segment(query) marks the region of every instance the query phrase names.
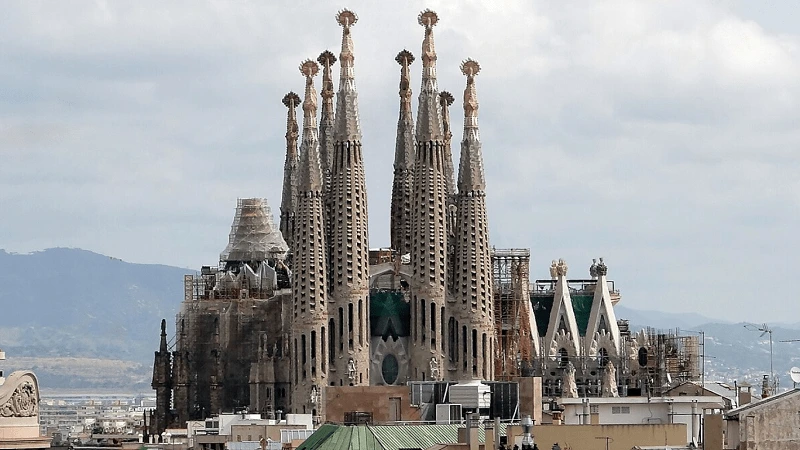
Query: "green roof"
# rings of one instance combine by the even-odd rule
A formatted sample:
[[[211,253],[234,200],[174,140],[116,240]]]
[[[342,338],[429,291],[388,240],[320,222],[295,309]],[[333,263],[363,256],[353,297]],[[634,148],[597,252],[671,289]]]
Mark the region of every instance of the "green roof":
[[[315,449],[333,434],[337,431],[338,427],[334,425],[324,424],[319,428],[300,445],[296,450],[311,450]]]
[[[548,330],[550,318],[554,302],[554,295],[549,294],[543,295],[531,295],[531,303],[539,333],[541,337],[545,336]],[[580,294],[571,294],[572,305],[580,336],[585,336],[589,320],[594,297],[593,294],[586,295]]]
[[[540,337],[544,337],[546,335],[549,325],[550,316],[554,301],[554,295],[550,294],[551,295],[531,295],[531,303]]]
[[[573,309],[578,328],[579,334],[581,336],[585,336],[590,316],[594,295],[571,295]]]
[[[297,450],[398,450],[402,448],[417,448],[424,449],[439,444],[449,444],[458,442],[458,429],[464,426],[459,424],[441,425],[386,425],[374,426],[366,425],[350,426],[325,424],[321,427],[304,442]],[[482,443],[485,438],[484,427],[479,427],[479,439]],[[505,433],[505,424],[501,424],[500,435]]]

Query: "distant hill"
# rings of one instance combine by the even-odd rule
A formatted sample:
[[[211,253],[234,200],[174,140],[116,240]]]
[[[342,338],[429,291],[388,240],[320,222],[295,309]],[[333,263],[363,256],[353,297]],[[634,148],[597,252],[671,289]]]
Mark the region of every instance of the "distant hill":
[[[166,318],[173,334],[172,321],[183,298],[183,276],[193,270],[161,265],[134,264],[84,250],[57,248],[29,254],[13,254],[0,250],[0,346],[10,357],[0,368],[8,370],[34,368],[41,380],[43,389],[111,389],[141,392],[149,389],[153,352],[157,349],[160,319]],[[756,331],[749,330],[741,323],[721,323],[717,320],[695,314],[637,310],[620,305],[615,308],[618,318],[629,319],[633,330],[648,326],[658,329],[704,330],[706,334],[706,373],[708,379],[745,380],[756,385],[761,375],[769,372],[769,339]],[[800,365],[800,343],[781,343],[780,340],[800,338],[800,326],[796,324],[772,324],[774,371],[780,378],[782,388],[791,386],[787,374],[790,367]]]
[[[182,276],[191,270],[161,265],[135,264],[80,249],[55,248],[29,254],[14,254],[0,250],[0,320],[0,346],[12,356],[23,357],[38,357],[51,356],[97,358],[150,362],[158,339],[159,323],[161,318],[173,319],[183,298]]]

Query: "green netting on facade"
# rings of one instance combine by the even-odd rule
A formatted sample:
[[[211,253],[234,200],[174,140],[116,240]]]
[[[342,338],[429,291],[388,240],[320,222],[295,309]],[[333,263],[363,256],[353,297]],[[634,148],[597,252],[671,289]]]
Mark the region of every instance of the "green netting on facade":
[[[399,291],[372,291],[370,294],[370,327],[372,336],[379,336],[386,340],[390,337],[395,339],[399,337],[406,337],[410,335],[410,305],[405,301],[403,293]]]
[[[531,302],[539,334],[543,338],[546,334],[548,329],[550,316],[554,301],[554,295],[531,295]]]
[[[593,295],[571,295],[573,309],[580,336],[585,336],[590,316],[593,300]]]

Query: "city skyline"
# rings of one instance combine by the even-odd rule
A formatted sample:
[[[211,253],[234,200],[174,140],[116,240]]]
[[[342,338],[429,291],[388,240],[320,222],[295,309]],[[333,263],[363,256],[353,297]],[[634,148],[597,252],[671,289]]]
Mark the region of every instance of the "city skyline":
[[[481,62],[481,122],[491,242],[496,247],[531,247],[531,279],[547,278],[551,259],[566,258],[573,278],[587,278],[591,258],[603,256],[628,308],[695,312],[728,320],[783,320],[800,309],[782,300],[781,281],[789,277],[800,249],[794,231],[800,223],[799,158],[792,154],[800,140],[796,131],[800,38],[783,22],[791,13],[753,11],[741,2],[620,3],[583,8],[507,2],[500,6],[430,2],[380,8],[365,2],[337,5],[308,2],[299,6],[203,3],[184,8],[178,3],[105,4],[101,2],[12,4],[2,22],[4,105],[0,111],[0,142],[5,153],[2,198],[10,215],[3,221],[0,248],[22,253],[57,246],[80,247],[134,262],[167,264],[193,268],[215,262],[224,247],[237,197],[266,197],[277,220],[281,189],[285,125],[284,93],[304,89],[297,67],[302,60],[339,47],[338,29],[314,26],[331,21],[338,8],[351,7],[361,19],[353,31],[365,155],[372,247],[389,246],[389,203],[397,110],[397,52],[405,48],[419,55],[419,28],[413,19],[426,6],[439,12],[437,48],[440,89],[457,93],[452,123],[460,125],[461,60],[471,57]],[[745,297],[737,280],[743,276],[759,279],[755,292]],[[421,68],[411,66],[412,102],[416,110]],[[461,141],[461,126],[454,126],[454,142]]]

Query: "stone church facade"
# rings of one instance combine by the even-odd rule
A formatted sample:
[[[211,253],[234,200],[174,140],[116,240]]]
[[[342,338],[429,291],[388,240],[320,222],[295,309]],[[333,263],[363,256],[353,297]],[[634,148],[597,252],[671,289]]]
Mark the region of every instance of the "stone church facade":
[[[204,266],[199,274],[185,276],[185,295],[171,340],[162,322],[161,345],[155,356],[153,382],[158,404],[150,426],[154,433],[172,425],[243,407],[270,416],[278,413],[309,413],[325,419],[324,391],[328,386],[403,385],[410,381],[496,380],[517,376],[543,376],[546,396],[587,395],[642,389],[642,379],[651,379],[657,365],[654,336],[643,332],[632,335],[614,315],[613,305],[620,299],[603,261],[593,263],[588,279],[568,279],[566,262],[554,261],[547,279],[530,281],[528,249],[494,249],[490,243],[482,146],[478,121],[478,62],[468,59],[462,63],[464,123],[457,174],[453,163],[450,111],[455,96],[438,88],[434,29],[439,19],[435,11],[425,10],[417,18],[424,31],[420,60],[422,79],[413,118],[411,72],[414,55],[405,49],[395,57],[400,67],[399,109],[392,186],[390,248],[370,249],[366,184],[361,135],[355,72],[355,13],[344,9],[335,16],[343,34],[338,58],[329,50],[299,66],[305,83],[303,98],[291,91],[282,98],[287,110],[284,180],[278,226],[265,199],[239,199],[229,239],[218,267]],[[612,368],[621,389],[601,386]],[[338,90],[335,94],[332,72],[339,65]],[[322,72],[321,96],[316,91],[315,78]],[[298,124],[296,107],[302,107],[302,124]]]

